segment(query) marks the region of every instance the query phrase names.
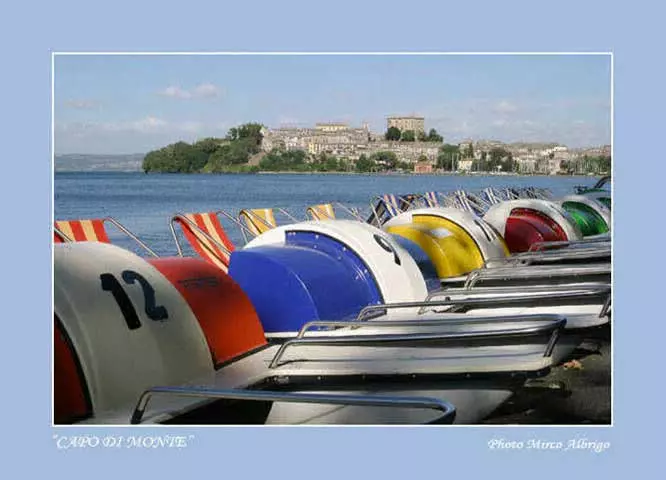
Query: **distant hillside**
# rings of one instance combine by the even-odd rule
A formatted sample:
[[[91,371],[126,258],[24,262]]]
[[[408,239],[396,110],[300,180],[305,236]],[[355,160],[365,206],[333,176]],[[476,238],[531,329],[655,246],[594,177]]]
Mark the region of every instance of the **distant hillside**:
[[[107,155],[77,154],[68,154],[64,155],[55,155],[55,171],[59,172],[112,171],[118,172],[119,171],[142,171],[142,164],[145,154]]]

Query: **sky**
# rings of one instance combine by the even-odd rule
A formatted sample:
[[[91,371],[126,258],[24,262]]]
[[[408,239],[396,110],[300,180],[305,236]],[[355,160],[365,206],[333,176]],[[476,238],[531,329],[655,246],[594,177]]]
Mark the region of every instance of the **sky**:
[[[317,122],[345,122],[357,127],[367,122],[372,131],[385,132],[387,115],[417,115],[425,117],[426,129],[435,128],[448,144],[468,140],[492,139],[508,142],[555,142],[577,148],[611,143],[611,59],[609,55],[325,55],[56,55],[54,74],[54,134],[56,154],[116,154],[143,153],[180,140],[191,142],[204,137],[223,137],[231,126],[256,121],[270,128],[285,126],[312,126]]]

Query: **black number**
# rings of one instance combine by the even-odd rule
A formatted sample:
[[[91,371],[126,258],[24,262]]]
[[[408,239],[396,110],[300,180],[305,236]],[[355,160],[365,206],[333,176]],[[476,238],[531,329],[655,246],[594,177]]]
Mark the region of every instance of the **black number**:
[[[134,307],[127,294],[120,283],[113,274],[105,273],[100,275],[102,290],[111,292],[119,307],[129,329],[133,330],[141,327],[141,323]],[[122,278],[126,284],[134,284],[136,280],[141,286],[144,296],[145,311],[147,316],[152,320],[161,321],[168,318],[168,313],[165,307],[156,305],[155,292],[153,288],[147,280],[137,272],[126,270],[121,273]]]
[[[110,273],[100,274],[102,289],[106,291],[110,291],[113,295],[123,315],[127,325],[130,330],[138,329],[142,326],[135,309],[126,293],[116,278]]]
[[[144,296],[145,306],[145,313],[151,320],[160,321],[168,318],[168,313],[165,307],[156,305],[155,292],[153,288],[144,277],[135,271],[124,270],[121,275],[126,284],[132,284],[136,281],[138,281],[142,288]]]

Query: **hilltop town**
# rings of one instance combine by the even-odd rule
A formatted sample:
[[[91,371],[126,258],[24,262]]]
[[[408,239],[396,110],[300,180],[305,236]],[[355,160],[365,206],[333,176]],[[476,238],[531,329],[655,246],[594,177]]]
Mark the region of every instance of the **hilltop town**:
[[[263,139],[261,148],[266,153],[276,149],[289,151],[300,150],[313,157],[320,155],[331,155],[348,160],[352,165],[363,157],[376,156],[382,152],[391,152],[395,154],[399,162],[418,173],[429,173],[438,171],[472,172],[508,171],[521,174],[600,173],[610,170],[610,159],[611,151],[609,145],[580,149],[575,149],[556,143],[506,143],[490,140],[466,140],[457,144],[445,144],[442,136],[433,129],[426,133],[425,118],[417,116],[392,116],[387,118],[386,133],[371,132],[366,124],[360,127],[353,127],[344,123],[318,123],[312,128],[283,127],[274,129],[261,128]]]

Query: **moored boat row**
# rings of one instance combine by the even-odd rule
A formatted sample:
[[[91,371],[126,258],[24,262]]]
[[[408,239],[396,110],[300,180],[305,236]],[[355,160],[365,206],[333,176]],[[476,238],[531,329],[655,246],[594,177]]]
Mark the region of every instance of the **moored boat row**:
[[[559,203],[541,198],[501,200],[489,207],[482,218],[467,209],[423,203],[438,196],[427,195],[385,196],[372,203],[370,215],[331,204],[310,207],[311,221],[299,221],[277,226],[269,209],[241,211],[238,218],[226,212],[176,214],[170,221],[178,252],[171,257],[159,257],[144,243],[146,258],[109,243],[102,220],[56,221],[54,249],[55,407],[56,423],[332,423],[336,424],[445,423],[479,423],[534,379],[575,358],[582,342],[608,326],[610,319],[610,235],[584,236],[576,218]],[[239,225],[249,241],[243,247],[232,245],[220,219]],[[190,245],[195,257],[185,256],[180,240]],[[339,211],[348,212],[351,219],[340,219]]]

